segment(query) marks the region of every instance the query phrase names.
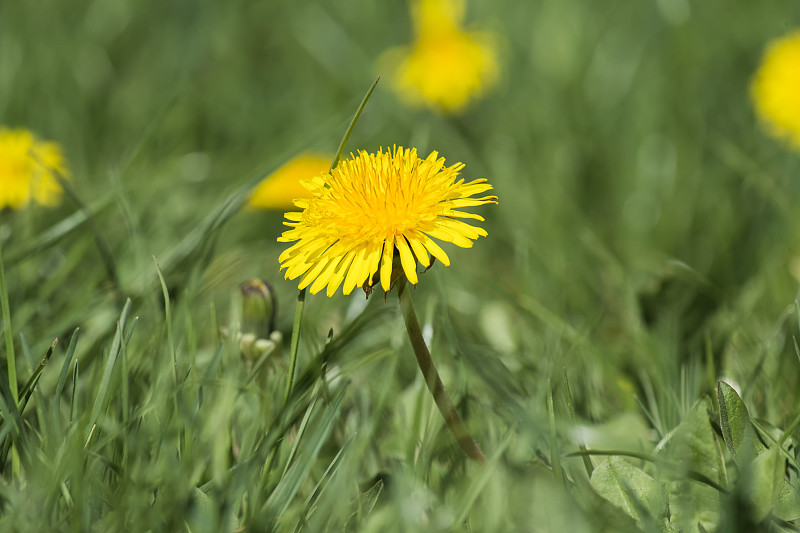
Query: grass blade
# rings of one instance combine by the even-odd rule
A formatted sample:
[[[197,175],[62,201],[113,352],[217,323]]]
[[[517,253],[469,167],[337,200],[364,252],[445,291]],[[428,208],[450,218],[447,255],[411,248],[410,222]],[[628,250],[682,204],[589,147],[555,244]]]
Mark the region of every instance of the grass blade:
[[[313,416],[311,424],[314,428],[303,445],[298,461],[289,468],[286,474],[266,502],[264,510],[266,515],[271,519],[276,519],[283,514],[307,477],[322,446],[325,442],[333,428],[334,422],[338,419],[341,408],[341,404],[347,389],[343,388],[338,393],[334,400]]]
[[[46,164],[39,160],[39,164],[48,169],[57,179],[59,183],[68,196],[79,210],[83,213],[94,235],[94,239],[96,246],[107,272],[109,278],[117,289],[121,287],[116,264],[113,254],[107,242],[102,233],[92,212],[80,197],[70,181],[65,178],[57,168]]]
[[[551,463],[556,480],[562,485],[564,484],[564,477],[560,461],[560,454],[558,445],[554,411],[554,406],[552,390],[552,384],[548,378],[547,405],[549,418],[551,447]]]
[[[87,210],[79,209],[72,214],[31,239],[26,241],[24,245],[10,254],[7,260],[7,265],[14,265],[22,261],[28,257],[57,243],[63,238],[81,227],[92,216],[97,214],[110,204],[113,197],[109,194],[97,201]]]
[[[59,340],[55,339],[47,351],[45,355],[33,373],[25,384],[20,392],[20,406],[19,408],[20,414],[24,413],[25,408],[38,382],[45,367],[52,355]]]
[[[283,403],[284,407],[288,401],[293,385],[296,368],[297,351],[299,345],[300,329],[306,293],[306,289],[299,289],[297,297],[297,301],[290,346],[290,352],[289,356],[290,360]],[[380,80],[379,75],[372,84],[363,98],[340,143],[330,167],[330,171],[336,168],[348,141],[366,105]]]
[[[21,415],[24,411],[35,387],[39,380],[43,371],[53,352],[59,339],[55,339],[46,353],[44,357],[23,388],[20,393],[20,402],[19,411]],[[3,444],[2,453],[0,453],[0,465],[5,464],[9,452],[12,444],[12,439],[7,439]]]
[[[567,398],[568,407],[571,421],[574,425],[576,422],[576,415],[573,401],[566,367],[564,369],[564,380]],[[584,467],[589,478],[591,478],[593,470],[593,466],[590,457],[587,455],[582,456]],[[587,449],[582,439],[578,444],[580,450],[584,451]]]
[[[9,401],[13,401],[15,410],[18,397],[15,354],[13,342],[13,332],[11,322],[10,307],[8,290],[3,263],[2,240],[0,238],[0,311],[3,322],[3,327],[6,349],[6,356],[8,371],[8,381],[10,392]]]
[[[73,333],[66,354],[54,395],[56,401],[60,401],[60,397],[66,383],[67,377],[69,373],[69,369],[73,358],[79,337],[80,329],[78,326]]]
[[[164,301],[166,325],[168,341],[173,363],[174,383],[177,388],[179,381],[177,363],[177,357],[173,334],[170,301],[167,285],[162,272],[155,255],[152,260],[154,261],[158,277],[161,287]]]
[[[88,446],[89,439],[94,430],[94,427],[102,409],[105,404],[112,373],[123,343],[122,337],[131,305],[130,298],[126,302],[117,325],[115,336],[112,341],[112,345],[107,358],[104,370],[85,433],[85,441]],[[129,334],[126,340],[130,340],[130,335],[135,327],[137,320],[135,317],[131,324]]]
[[[73,368],[72,379],[72,391],[70,407],[70,422],[74,422],[77,412],[78,390],[79,364],[79,361],[77,359]]]

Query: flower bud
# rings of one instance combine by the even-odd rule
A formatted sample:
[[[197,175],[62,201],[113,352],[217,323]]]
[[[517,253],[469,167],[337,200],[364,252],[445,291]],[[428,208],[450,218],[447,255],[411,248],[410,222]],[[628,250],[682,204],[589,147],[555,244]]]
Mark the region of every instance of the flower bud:
[[[240,287],[242,298],[242,334],[253,334],[257,339],[268,338],[274,329],[277,310],[277,302],[272,287],[267,283],[257,278],[253,278],[242,283]]]

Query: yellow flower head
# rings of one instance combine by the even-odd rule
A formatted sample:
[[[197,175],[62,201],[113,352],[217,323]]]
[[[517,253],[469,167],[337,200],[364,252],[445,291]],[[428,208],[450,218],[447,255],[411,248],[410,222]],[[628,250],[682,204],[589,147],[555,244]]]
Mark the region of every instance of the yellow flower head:
[[[771,135],[788,141],[800,150],[800,30],[795,32],[772,42],[766,50],[760,67],[754,77],[751,87],[751,95],[758,115]]]
[[[61,198],[62,190],[53,172],[54,170],[68,178],[59,144],[40,141],[29,131],[22,129],[11,129],[0,128],[0,209],[7,207],[18,209],[26,207],[31,201],[47,206],[57,205]]]
[[[310,153],[305,153],[296,157],[265,178],[253,191],[248,202],[249,207],[268,209],[284,209],[293,207],[293,199],[310,196],[309,191],[302,185],[301,181],[326,172],[330,167],[333,156]]]
[[[499,69],[494,35],[483,32],[468,32],[461,27],[464,11],[464,0],[414,0],[412,16],[416,37],[413,45],[389,50],[381,59],[382,67],[389,71],[389,77],[394,87],[404,100],[411,105],[424,104],[451,114],[461,111],[474,99],[480,96],[497,81]]]
[[[397,148],[372,154],[362,151],[341,163],[331,172],[304,182],[313,197],[294,201],[303,212],[286,212],[284,224],[292,228],[283,233],[278,242],[297,242],[278,257],[287,279],[303,277],[299,285],[301,289],[311,285],[310,291],[315,294],[327,285],[327,296],[332,296],[344,281],[343,292],[348,295],[356,286],[371,286],[373,277],[378,271],[383,289],[388,291],[391,287],[393,258],[396,250],[404,274],[410,283],[417,284],[417,261],[425,267],[432,265],[428,253],[447,266],[450,262],[447,255],[430,237],[468,248],[478,236],[487,236],[483,229],[469,225],[457,219],[484,220],[481,216],[456,210],[462,208],[497,202],[497,196],[469,197],[493,189],[483,178],[466,183],[457,177],[464,166],[461,162],[447,168],[435,150],[425,159],[418,158],[416,150]]]

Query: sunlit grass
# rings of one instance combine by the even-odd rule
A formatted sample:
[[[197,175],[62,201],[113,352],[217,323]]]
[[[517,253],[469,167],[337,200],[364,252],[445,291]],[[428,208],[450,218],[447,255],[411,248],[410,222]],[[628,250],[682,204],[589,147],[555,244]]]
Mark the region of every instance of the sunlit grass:
[[[348,143],[348,152],[402,144],[465,163],[465,180],[487,178],[502,203],[480,212],[487,234],[470,249],[446,248],[453,266],[421,272],[413,297],[421,331],[454,404],[488,459],[486,466],[468,461],[449,432],[420,375],[394,294],[306,296],[292,392],[284,403],[297,285],[279,272],[282,212],[243,210],[255,185],[302,152],[334,153],[384,51],[407,44],[413,30],[408,5],[357,2],[346,9],[320,2],[200,3],[78,1],[0,4],[0,126],[29,129],[61,146],[72,176],[59,205],[0,211],[2,341],[0,345],[0,531],[702,531],[798,530],[796,437],[800,367],[795,341],[798,330],[800,156],[763,133],[747,93],[766,43],[800,25],[787,1],[729,6],[722,2],[468,2],[463,24],[503,35],[498,83],[457,117],[408,108],[388,87],[378,87]],[[278,305],[273,348],[243,352],[240,283],[254,277],[271,283]]]

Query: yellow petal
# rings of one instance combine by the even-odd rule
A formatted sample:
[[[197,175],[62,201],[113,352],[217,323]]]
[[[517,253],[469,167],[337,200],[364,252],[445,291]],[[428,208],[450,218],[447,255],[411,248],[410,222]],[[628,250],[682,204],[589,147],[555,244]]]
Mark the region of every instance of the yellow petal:
[[[380,270],[380,279],[382,287],[387,293],[390,289],[394,248],[394,237],[389,235],[384,244]]]
[[[428,253],[423,244],[419,232],[415,231],[409,231],[407,234],[408,241],[416,256],[418,261],[425,267],[430,267],[430,261]]]
[[[325,257],[319,260],[313,267],[312,269],[308,271],[302,279],[298,287],[299,289],[303,289],[307,287],[321,272],[325,267],[329,261],[329,258]]]
[[[350,294],[356,286],[363,284],[365,277],[361,278],[361,271],[366,272],[368,268],[365,265],[366,257],[368,250],[366,246],[364,246],[358,249],[352,261],[351,267],[346,276],[343,289],[343,293],[346,295]]]
[[[327,296],[332,297],[345,278],[345,275],[349,270],[356,253],[353,249],[345,255],[334,274],[328,283]]]
[[[406,240],[403,236],[399,236],[396,241],[396,245],[400,256],[403,269],[409,282],[416,285],[418,283],[418,279],[416,269],[416,263]]]

